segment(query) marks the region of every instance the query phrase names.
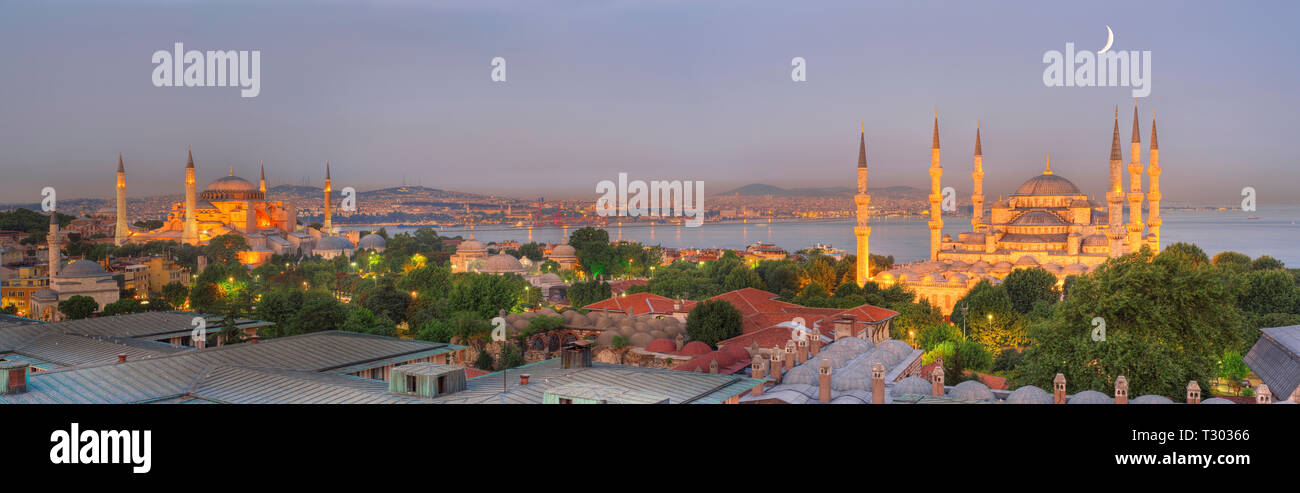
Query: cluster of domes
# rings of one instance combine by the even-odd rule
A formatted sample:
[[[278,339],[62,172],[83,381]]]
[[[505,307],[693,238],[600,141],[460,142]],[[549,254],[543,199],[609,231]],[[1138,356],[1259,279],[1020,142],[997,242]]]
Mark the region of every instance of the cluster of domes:
[[[575,327],[603,329],[602,333],[596,339],[597,343],[603,345],[612,345],[616,336],[621,336],[633,347],[647,347],[658,338],[672,341],[675,350],[675,340],[678,335],[686,336],[684,324],[674,317],[635,316],[631,317],[623,313],[609,313],[598,311],[593,311],[584,316],[575,314],[572,318]],[[701,343],[705,352],[712,350],[705,344]],[[663,348],[663,342],[656,345]]]

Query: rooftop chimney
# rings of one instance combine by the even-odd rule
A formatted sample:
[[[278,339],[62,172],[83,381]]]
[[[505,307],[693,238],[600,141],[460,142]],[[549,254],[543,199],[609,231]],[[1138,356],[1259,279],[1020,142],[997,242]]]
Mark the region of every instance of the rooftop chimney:
[[[125,353],[118,353],[117,358],[119,363],[126,362],[127,358],[127,354]]]
[[[590,341],[574,341],[564,345],[562,349],[562,367],[566,369],[592,367],[592,359]]]
[[[720,368],[717,359],[712,359],[709,363],[709,374],[720,374]]]
[[[1127,404],[1129,399],[1129,385],[1125,377],[1121,375],[1117,377],[1115,384],[1115,393],[1114,395],[1116,404]]]
[[[1197,381],[1193,380],[1188,383],[1186,393],[1187,391],[1186,404],[1199,404],[1201,401],[1201,390]]]
[[[675,342],[676,350],[681,351],[684,346],[684,335],[679,333],[675,338]]]
[[[1067,400],[1066,393],[1066,379],[1062,373],[1058,373],[1053,381],[1053,404],[1065,404]]]
[[[872,404],[885,404],[885,383],[884,379],[885,373],[885,367],[880,363],[875,363],[872,368]]]
[[[20,394],[26,392],[28,386],[30,375],[30,363],[25,361],[6,361],[0,361],[0,394],[7,395]]]
[[[932,385],[931,391],[933,396],[937,397],[941,397],[945,395],[944,382],[944,373],[942,365],[942,359],[937,359],[938,364],[932,371],[930,377]]]
[[[796,345],[793,340],[789,340],[786,344],[784,350],[783,360],[785,364],[785,370],[790,370],[794,367],[796,356]]]
[[[797,341],[797,361],[800,365],[808,360],[809,352],[809,342],[807,338],[805,338]]]
[[[529,381],[530,374],[527,373],[523,373],[519,375],[519,385],[528,385]]]
[[[1272,393],[1267,385],[1261,383],[1256,390],[1256,404],[1272,404]]]
[[[258,343],[260,340],[260,336],[256,333],[254,333],[251,338],[251,343]]]
[[[853,336],[853,326],[856,320],[855,316],[849,315],[844,315],[834,321],[834,340],[838,341],[843,338]]]
[[[778,347],[774,347],[771,356],[770,374],[775,383],[776,384],[780,384],[782,378],[783,372],[782,350]]]
[[[764,382],[755,387],[751,392],[752,395],[761,395],[766,384],[767,370],[767,359],[762,356],[761,354],[755,353],[752,358],[751,375],[754,379],[764,380]]]
[[[811,357],[819,354],[821,345],[822,345],[821,334],[819,330],[814,328],[809,336],[809,348]]]
[[[831,361],[827,359],[822,359],[818,368],[818,398],[819,402],[827,403],[831,401],[831,380],[832,366]]]

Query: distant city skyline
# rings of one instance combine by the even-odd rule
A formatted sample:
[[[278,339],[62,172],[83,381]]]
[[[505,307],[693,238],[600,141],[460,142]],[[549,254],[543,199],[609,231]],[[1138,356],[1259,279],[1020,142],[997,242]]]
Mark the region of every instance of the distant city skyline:
[[[61,198],[110,198],[118,151],[124,153],[129,197],[180,194],[186,145],[193,145],[200,187],[230,172],[254,180],[264,159],[269,185],[323,185],[325,160],[330,160],[335,188],[377,189],[406,184],[504,197],[596,200],[595,184],[625,171],[637,179],[704,180],[708,196],[755,182],[788,188],[848,186],[854,171],[860,122],[866,128],[871,187],[927,187],[931,117],[939,107],[945,185],[968,197],[976,120],[982,127],[986,195],[995,199],[1041,171],[1048,153],[1054,170],[1094,197],[1104,194],[1114,106],[1119,105],[1126,164],[1132,95],[1128,87],[1045,87],[1043,53],[1073,44],[1094,51],[1106,43],[1106,26],[1114,30],[1114,50],[1150,50],[1153,58],[1152,93],[1138,100],[1144,164],[1153,110],[1161,130],[1164,203],[1169,204],[1238,204],[1242,186],[1258,189],[1260,204],[1300,201],[1289,185],[1300,181],[1292,148],[1300,102],[1290,93],[1300,82],[1300,49],[1288,24],[1300,7],[1289,3],[1239,5],[1101,2],[1067,16],[1034,3],[958,4],[915,2],[900,5],[648,2],[534,4],[527,2],[452,2],[437,7],[399,1],[363,6],[284,3],[242,5],[237,16],[220,4],[68,3],[0,6],[0,63],[8,69],[0,84],[6,107],[0,126],[0,193],[5,203],[38,203],[42,187],[55,186]],[[240,98],[238,88],[161,88],[150,85],[150,55],[178,42],[193,50],[261,50],[261,91],[256,98]],[[499,55],[508,61],[508,81],[492,83],[490,61]],[[806,58],[808,82],[791,82],[791,58]]]

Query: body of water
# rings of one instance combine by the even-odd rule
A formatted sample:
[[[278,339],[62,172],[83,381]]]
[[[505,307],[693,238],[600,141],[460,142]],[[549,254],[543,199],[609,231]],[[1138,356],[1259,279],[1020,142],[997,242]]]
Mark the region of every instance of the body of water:
[[[1285,262],[1290,267],[1300,267],[1300,204],[1259,209],[1250,213],[1238,211],[1162,211],[1162,246],[1177,242],[1195,243],[1212,256],[1220,251],[1232,250],[1256,257],[1265,253]],[[757,241],[774,244],[791,252],[825,242],[852,254],[855,247],[852,220],[826,222],[802,222],[743,224],[705,224],[697,228],[674,226],[639,226],[607,227],[612,241],[625,240],[674,248],[699,247],[742,249]],[[883,218],[872,218],[870,244],[872,253],[894,256],[899,263],[921,260],[928,256],[929,233],[926,218]],[[475,229],[475,239],[486,242],[513,240],[525,243],[531,241],[556,243],[573,229],[547,227],[530,229]],[[944,233],[954,236],[970,229],[969,217],[945,216]],[[443,236],[469,235],[465,229],[442,229],[438,232]],[[412,231],[417,227],[387,226],[387,232],[394,233]],[[346,226],[342,229],[375,230],[374,226]]]

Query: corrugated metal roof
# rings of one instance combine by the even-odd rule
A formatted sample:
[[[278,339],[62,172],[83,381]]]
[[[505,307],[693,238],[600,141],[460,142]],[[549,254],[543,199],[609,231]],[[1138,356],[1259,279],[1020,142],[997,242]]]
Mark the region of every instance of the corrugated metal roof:
[[[586,368],[563,368],[559,357],[499,372],[493,373],[467,380],[467,390],[433,399],[434,403],[462,404],[471,403],[540,404],[545,390],[564,385],[578,383],[617,387],[667,396],[670,404],[689,403],[721,403],[759,384],[760,380],[745,377],[598,363]],[[529,384],[520,386],[518,374],[530,373]]]
[[[405,355],[420,354],[436,348],[443,349],[449,345],[355,333],[328,331],[267,340],[256,344],[246,343],[133,360],[90,367],[60,369],[33,374],[26,393],[0,397],[0,402],[21,403],[128,403],[157,401],[185,395],[202,385],[205,390],[222,396],[225,402],[264,399],[268,402],[298,402],[302,399],[320,399],[333,395],[345,401],[355,398],[344,394],[332,394],[325,389],[304,387],[312,397],[295,396],[290,392],[277,392],[289,386],[289,375],[296,375],[299,382],[326,370]],[[222,366],[265,371],[285,370],[297,373],[271,373],[279,377],[259,376],[261,384],[226,392],[229,387],[216,385],[206,379]],[[332,380],[330,385],[338,386],[345,380]],[[327,375],[341,379],[353,379],[344,375]]]
[[[1290,396],[1300,384],[1300,325],[1292,326],[1261,329],[1261,337],[1242,360],[1254,371],[1276,396]]]

